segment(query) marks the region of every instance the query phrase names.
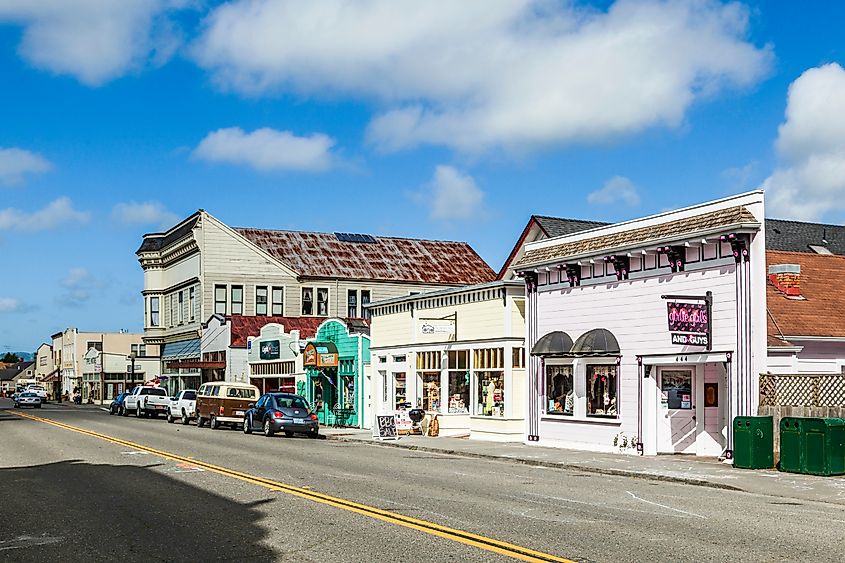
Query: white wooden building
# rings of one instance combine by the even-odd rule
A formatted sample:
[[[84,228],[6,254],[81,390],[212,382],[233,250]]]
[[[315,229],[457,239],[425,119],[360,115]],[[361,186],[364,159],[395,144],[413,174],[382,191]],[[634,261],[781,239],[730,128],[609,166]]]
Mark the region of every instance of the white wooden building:
[[[526,348],[533,351],[529,365],[525,443],[603,451],[638,451],[645,454],[681,452],[707,456],[732,455],[731,419],[737,415],[757,413],[759,375],[766,365],[765,249],[763,192],[751,193],[528,244],[514,269],[524,277],[528,296]]]

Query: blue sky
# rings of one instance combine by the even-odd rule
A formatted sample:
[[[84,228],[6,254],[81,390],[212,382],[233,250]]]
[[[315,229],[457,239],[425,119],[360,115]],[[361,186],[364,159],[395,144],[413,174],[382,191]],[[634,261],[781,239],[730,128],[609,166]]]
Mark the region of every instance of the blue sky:
[[[801,2],[631,1],[610,2],[520,1],[300,3],[258,0],[221,3],[185,0],[0,0],[0,252],[5,266],[0,288],[0,350],[30,350],[68,325],[85,330],[142,329],[141,272],[134,254],[142,237],[202,207],[232,225],[466,240],[497,270],[531,213],[617,221],[763,186],[772,216],[842,222],[845,208],[845,76],[845,45],[838,22],[845,21],[845,4],[821,0]]]

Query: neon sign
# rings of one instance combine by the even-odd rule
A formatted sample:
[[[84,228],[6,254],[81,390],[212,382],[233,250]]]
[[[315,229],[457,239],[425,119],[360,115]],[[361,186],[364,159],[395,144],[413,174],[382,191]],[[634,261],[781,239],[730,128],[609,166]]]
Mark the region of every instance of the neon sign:
[[[708,305],[704,303],[689,303],[667,302],[667,319],[672,344],[681,345],[704,346],[709,348],[710,322]]]

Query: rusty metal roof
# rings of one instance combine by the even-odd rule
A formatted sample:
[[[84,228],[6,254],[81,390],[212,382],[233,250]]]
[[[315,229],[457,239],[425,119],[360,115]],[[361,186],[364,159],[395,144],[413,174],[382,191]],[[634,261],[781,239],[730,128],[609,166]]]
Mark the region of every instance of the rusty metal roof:
[[[336,234],[310,232],[236,228],[237,232],[306,278],[332,278],[451,285],[469,285],[495,280],[496,274],[468,243],[389,237],[372,237],[373,242],[348,242],[340,240]]]
[[[713,229],[738,225],[759,223],[752,213],[742,205],[730,208],[719,210],[655,225],[617,232],[574,241],[527,250],[524,256],[515,266],[526,267],[575,256],[620,249],[692,235]]]

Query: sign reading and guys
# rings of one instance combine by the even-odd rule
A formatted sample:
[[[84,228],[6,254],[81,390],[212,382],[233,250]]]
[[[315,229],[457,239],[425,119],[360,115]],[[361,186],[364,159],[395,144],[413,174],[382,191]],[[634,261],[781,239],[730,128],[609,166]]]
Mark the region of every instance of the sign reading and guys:
[[[667,318],[671,341],[675,345],[702,346],[709,350],[711,346],[711,326],[710,322],[712,301],[712,295],[709,291],[706,296],[699,297],[695,296],[663,296],[664,299],[671,299],[667,304]],[[700,301],[694,303],[683,301]]]

